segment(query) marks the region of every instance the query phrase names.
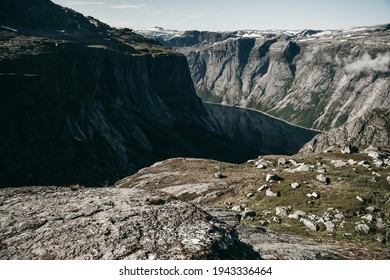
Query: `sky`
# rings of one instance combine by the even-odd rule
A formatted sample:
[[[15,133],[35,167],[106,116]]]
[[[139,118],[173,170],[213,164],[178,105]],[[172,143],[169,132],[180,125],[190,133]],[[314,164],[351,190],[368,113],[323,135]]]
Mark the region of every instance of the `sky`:
[[[51,0],[57,4],[71,8],[87,16],[92,16],[114,27],[126,27],[136,29],[158,26],[166,29],[189,30],[228,31],[255,29],[253,30],[284,29],[296,30],[305,29],[341,29],[353,27],[390,23],[390,0],[198,0],[194,1],[176,0],[85,0],[81,1],[61,0]]]

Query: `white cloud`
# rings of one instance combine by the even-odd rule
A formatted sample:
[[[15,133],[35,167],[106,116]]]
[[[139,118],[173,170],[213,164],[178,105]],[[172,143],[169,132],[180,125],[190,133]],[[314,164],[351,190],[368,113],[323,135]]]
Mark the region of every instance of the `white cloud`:
[[[390,70],[389,65],[390,67],[390,53],[380,54],[379,54],[374,58],[371,57],[368,53],[364,53],[362,56],[357,59],[358,60],[353,61],[349,58],[343,61],[347,63],[345,67],[346,72],[350,73],[351,72],[359,73],[362,72],[368,72],[372,71],[377,72],[389,72]]]

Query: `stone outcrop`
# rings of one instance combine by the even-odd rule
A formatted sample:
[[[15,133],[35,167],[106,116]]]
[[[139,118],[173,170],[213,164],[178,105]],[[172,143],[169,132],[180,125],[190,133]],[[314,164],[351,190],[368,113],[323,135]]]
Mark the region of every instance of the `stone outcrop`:
[[[83,259],[104,259],[108,260],[123,259],[259,259],[260,255],[250,246],[240,241],[236,232],[232,227],[193,205],[170,198],[162,193],[130,189],[102,188],[77,189],[49,187],[14,188],[0,189],[0,259]]]
[[[333,146],[341,147],[342,148],[346,146],[355,146],[359,148],[366,148],[371,145],[378,146],[390,146],[390,110],[381,110],[377,109],[367,113],[366,114],[351,121],[341,126],[320,134],[315,137],[301,148],[300,153],[322,152]]]

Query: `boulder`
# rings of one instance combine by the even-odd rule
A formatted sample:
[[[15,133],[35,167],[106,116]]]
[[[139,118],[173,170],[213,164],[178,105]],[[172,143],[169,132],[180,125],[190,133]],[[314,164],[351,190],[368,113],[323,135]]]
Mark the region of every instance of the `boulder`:
[[[256,211],[249,208],[247,208],[241,213],[242,219],[244,219],[248,217],[255,217],[256,215]]]
[[[253,197],[254,195],[255,194],[251,192],[247,194],[247,198]]]
[[[313,231],[318,231],[319,229],[319,228],[318,224],[313,221],[310,220],[305,218],[301,218],[300,221],[301,222],[308,228]]]
[[[330,183],[330,179],[324,175],[322,174],[320,174],[316,176],[316,179],[320,182],[326,185],[328,185]]]
[[[284,179],[280,177],[277,174],[273,173],[268,173],[266,176],[266,181],[269,182],[276,182],[281,181]]]
[[[359,196],[356,196],[356,199],[361,202],[363,203],[366,201],[364,199]]]
[[[345,145],[344,145],[341,150],[341,153],[346,154],[356,153],[358,152],[358,148],[349,144]]]
[[[291,219],[295,219],[299,220],[298,219],[305,216],[306,214],[305,212],[300,210],[296,210],[293,214],[289,214],[288,217]]]
[[[330,221],[326,221],[325,223],[324,221],[325,228],[326,226],[326,231],[329,232],[334,232],[335,230],[335,225],[334,223]]]
[[[279,158],[278,160],[278,164],[281,165],[285,165],[289,163],[289,160],[287,160],[284,158]]]
[[[281,193],[279,192],[273,192],[272,190],[268,189],[266,192],[266,196],[273,197],[280,197],[281,195]]]
[[[361,224],[359,224],[355,226],[355,230],[358,232],[365,234],[368,234],[370,231],[370,227],[367,225],[363,223]]]
[[[348,165],[349,163],[342,160],[331,160],[331,164],[332,164],[337,168],[344,167]]]
[[[278,206],[280,207],[276,207],[275,212],[276,215],[280,217],[287,217],[288,215],[286,208],[287,207],[282,207]]]
[[[242,205],[237,205],[233,207],[232,206],[231,210],[239,212],[243,210],[241,206]]]
[[[263,185],[256,190],[259,192],[261,192],[269,188],[268,185],[265,184]]]
[[[300,187],[300,184],[296,182],[292,183],[291,182],[291,187],[294,189],[296,189]]]
[[[309,198],[316,199],[320,198],[320,196],[317,192],[313,191],[312,193],[309,193],[305,195]]]

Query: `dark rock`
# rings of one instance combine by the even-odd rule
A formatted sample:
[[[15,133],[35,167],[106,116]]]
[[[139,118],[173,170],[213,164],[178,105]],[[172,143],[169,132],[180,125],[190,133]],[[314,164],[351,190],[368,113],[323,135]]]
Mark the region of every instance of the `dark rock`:
[[[0,29],[0,117],[2,121],[0,128],[0,146],[0,186],[83,184],[89,186],[107,185],[159,160],[181,156],[210,158],[239,163],[247,159],[248,153],[244,146],[234,144],[213,127],[200,99],[196,96],[185,56],[174,53],[153,40],[144,38],[128,29],[115,29],[73,11],[54,4],[48,0],[0,1],[0,23],[20,30],[16,32]],[[55,29],[64,29],[65,33],[59,32]]]

